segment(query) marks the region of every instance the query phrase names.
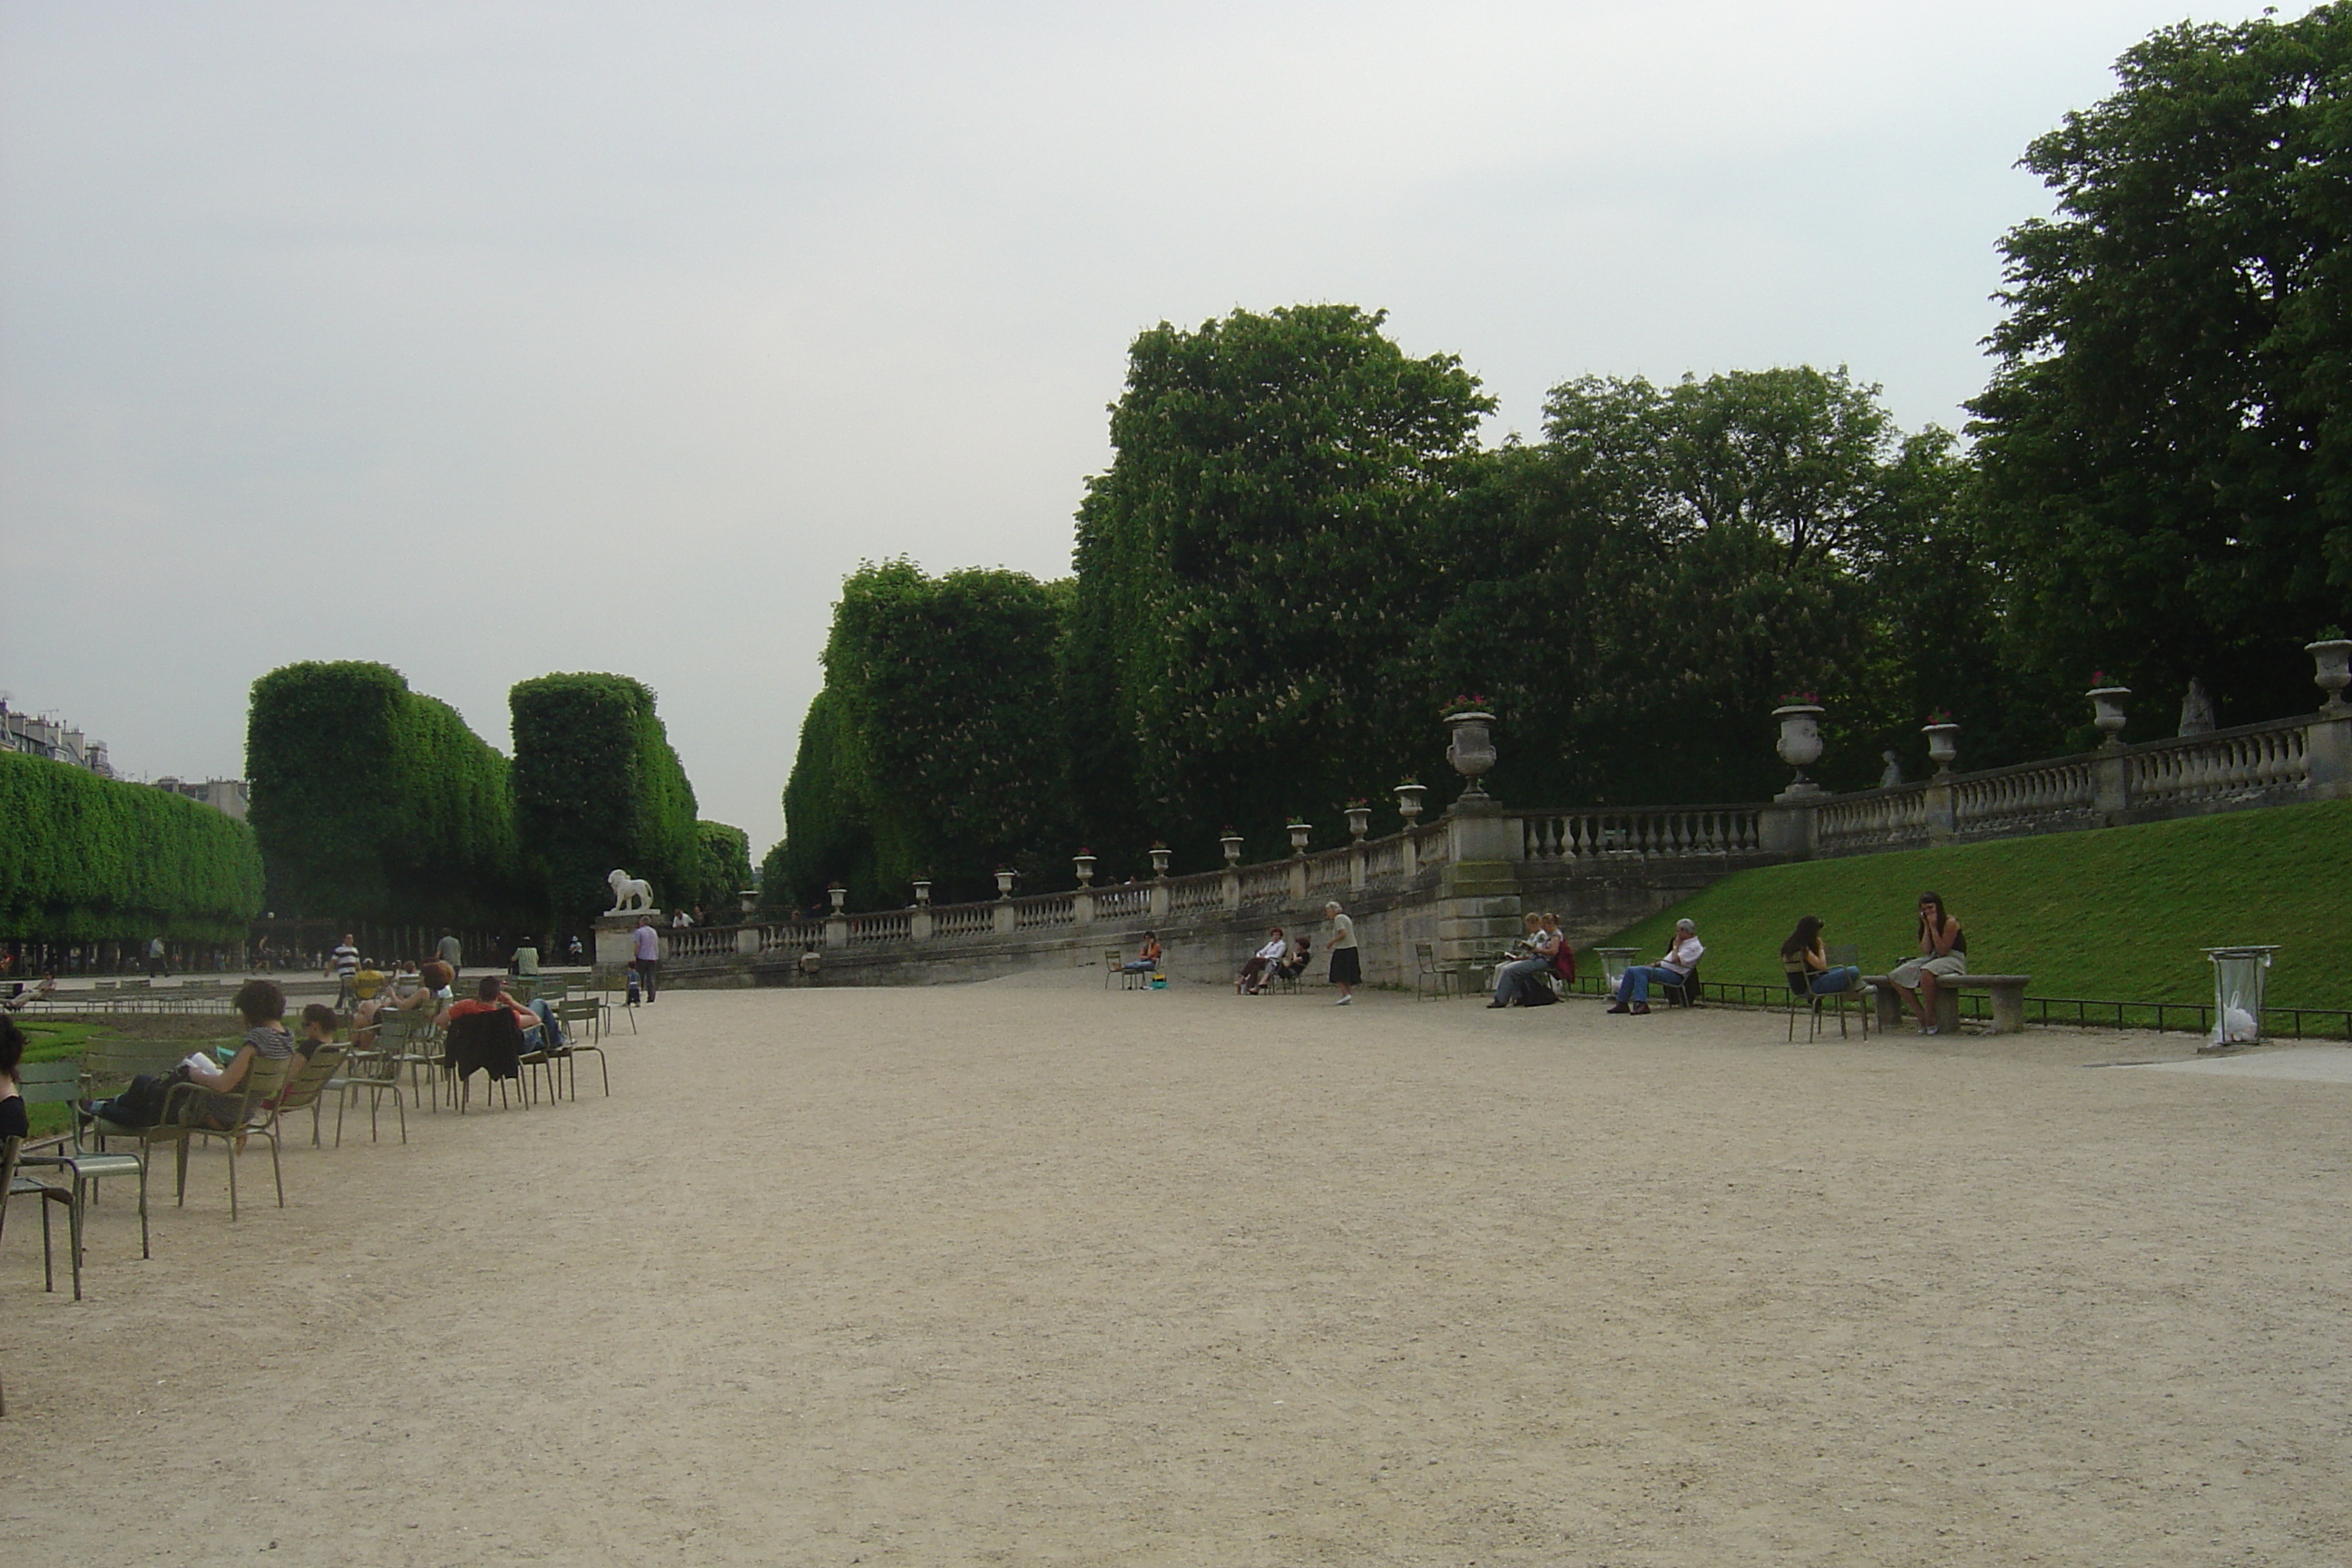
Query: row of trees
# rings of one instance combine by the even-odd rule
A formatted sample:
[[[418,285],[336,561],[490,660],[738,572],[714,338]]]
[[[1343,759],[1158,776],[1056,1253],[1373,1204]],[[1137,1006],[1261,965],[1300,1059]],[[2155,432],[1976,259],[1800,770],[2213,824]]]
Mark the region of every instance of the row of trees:
[[[2312,698],[2301,642],[2352,619],[2352,420],[2341,394],[2352,362],[2352,5],[2327,5],[2294,22],[2166,28],[2124,58],[2117,95],[2034,143],[2026,159],[2057,195],[2057,215],[2011,232],[1994,372],[1965,435],[1897,429],[1871,384],[1805,366],[1656,384],[1588,376],[1551,392],[1539,440],[1482,449],[1475,430],[1493,405],[1453,356],[1410,357],[1353,306],[1298,307],[1143,332],[1110,424],[1117,458],[1081,504],[1072,581],[874,565],[846,584],[785,799],[787,837],[770,861],[771,902],[810,902],[838,879],[859,905],[899,903],[910,877],[930,875],[943,896],[981,895],[998,863],[1056,886],[1081,844],[1123,870],[1157,837],[1195,867],[1226,825],[1269,848],[1291,815],[1332,823],[1348,799],[1443,772],[1437,708],[1461,692],[1490,698],[1507,742],[1490,788],[1528,804],[1753,800],[1777,783],[1769,710],[1788,693],[1818,692],[1833,710],[1824,781],[1849,788],[1875,782],[1883,750],[1919,763],[1918,725],[1940,710],[1962,722],[1969,763],[1988,766],[2087,742],[2080,695],[2095,668],[2142,689],[2146,712],[2197,678],[2226,724],[2297,709]]]
[[[173,942],[225,942],[243,941],[247,924],[263,908],[263,868],[252,830],[216,810],[152,786],[110,780],[68,763],[0,751],[0,935],[57,942],[136,942],[159,935]]]
[[[617,866],[652,883],[657,899],[727,909],[750,875],[743,833],[724,824],[698,822],[693,788],[667,740],[650,689],[624,676],[557,674],[519,683],[509,693],[515,754],[512,763],[473,732],[449,705],[411,689],[402,674],[378,663],[303,662],[270,672],[254,684],[248,723],[249,814],[267,875],[268,907],[284,918],[319,917],[366,925],[575,931],[610,899],[604,877]]]

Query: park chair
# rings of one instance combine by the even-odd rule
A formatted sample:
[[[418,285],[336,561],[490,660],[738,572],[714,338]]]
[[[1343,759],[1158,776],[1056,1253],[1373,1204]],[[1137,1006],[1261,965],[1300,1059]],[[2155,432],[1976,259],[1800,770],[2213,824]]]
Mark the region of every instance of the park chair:
[[[1104,988],[1108,989],[1112,979],[1120,974],[1125,959],[1123,950],[1116,948],[1105,950],[1104,959],[1105,970]]]
[[[601,1022],[598,1002],[593,997],[582,996],[566,998],[554,1004],[555,1017],[567,1037],[567,1044],[561,1048],[562,1058],[569,1067],[572,1082],[572,1094],[576,1099],[577,1055],[584,1050],[598,1055],[604,1095],[610,1097],[609,1067],[601,1045],[584,1042],[574,1023],[595,1026]]]
[[[1694,1008],[1698,1005],[1701,994],[1700,972],[1695,967],[1682,981],[1666,980],[1652,982],[1653,990],[1662,994],[1670,1005]]]
[[[54,1290],[53,1253],[50,1215],[51,1204],[72,1207],[72,1194],[66,1188],[49,1185],[19,1172],[21,1139],[11,1137],[0,1142],[0,1232],[4,1232],[9,1204],[18,1196],[37,1197],[40,1203],[43,1232],[45,1290]]]
[[[335,1081],[349,1053],[349,1046],[340,1043],[321,1043],[311,1047],[307,1058],[299,1050],[281,1089],[263,1106],[264,1116],[255,1123],[254,1135],[270,1137],[275,1147],[287,1114],[308,1109],[313,1115],[313,1147],[320,1146],[320,1104]]]
[[[1846,1036],[1843,1014],[1850,999],[1861,1020],[1863,1037],[1866,1042],[1870,1036],[1874,989],[1857,977],[1856,983],[1844,992],[1832,994],[1830,1005],[1840,1013],[1842,1038]],[[1825,955],[1832,967],[1847,966],[1860,972],[1862,968],[1859,943],[1843,943],[1827,946]]]
[[[1442,998],[1450,994],[1459,994],[1460,975],[1456,971],[1441,965],[1437,959],[1434,942],[1418,942],[1414,944],[1416,959],[1416,994],[1419,999]]]
[[[432,1014],[421,1008],[416,1010],[379,1012],[375,1019],[374,1052],[382,1056],[395,1079],[404,1069],[408,1075],[411,1096],[421,1108],[425,1105],[425,1085],[431,1085],[434,1110],[438,1109],[441,1058],[435,1047]]]
[[[55,1144],[58,1152],[19,1154],[18,1166],[54,1168],[67,1178],[69,1242],[75,1300],[82,1300],[81,1264],[85,1247],[87,1210],[95,1201],[97,1182],[108,1177],[135,1177],[139,1183],[142,1258],[152,1258],[148,1219],[147,1163],[142,1155],[105,1152],[84,1145],[79,1116],[72,1117],[74,1130]],[[81,1067],[71,1060],[20,1064],[19,1081],[26,1106],[46,1103],[70,1105],[80,1097]]]
[[[127,1086],[135,1076],[168,1074],[189,1051],[189,1042],[92,1039],[84,1046],[79,1072],[81,1094],[93,1100],[110,1096]]]
[[[163,1122],[180,1131],[177,1161],[177,1204],[184,1206],[189,1152],[195,1140],[219,1141],[226,1147],[232,1223],[238,1217],[237,1155],[257,1120],[267,1115],[263,1105],[278,1093],[301,1058],[256,1057],[236,1089],[223,1094],[194,1083],[176,1084],[165,1098]],[[272,1128],[269,1136],[278,1206],[285,1206],[278,1142]],[[222,1125],[194,1125],[189,1119],[201,1117],[220,1121]]]
[[[470,1077],[476,1070],[486,1073],[486,1104],[490,1083],[498,1087],[502,1104],[512,1105],[506,1086],[509,1079],[520,1080],[524,1044],[520,1027],[512,1012],[502,1006],[454,1018],[445,1033],[445,1058],[452,1080],[452,1099],[461,1115],[470,1102]]]
[[[378,1032],[373,1046],[345,1050],[339,1074],[327,1083],[326,1091],[339,1096],[336,1146],[340,1148],[344,1118],[353,1096],[364,1093],[370,1097],[371,1142],[377,1141],[380,1107],[388,1091],[399,1118],[402,1142],[406,1143],[405,1106],[399,1077],[400,1065],[394,1054],[384,1047],[382,1031]],[[312,1101],[314,1147],[320,1142],[320,1100]]]
[[[1801,961],[1789,962],[1784,960],[1783,973],[1787,990],[1787,1041],[1793,1043],[1794,1022],[1801,1007],[1809,1017],[1809,1044],[1818,1039],[1821,1032],[1822,1005],[1827,996],[1811,991],[1811,973]]]
[[[612,998],[616,993],[626,995],[626,971],[608,973],[600,978],[600,1005],[603,1015],[599,1036],[613,1031],[615,1008]],[[618,1010],[626,1015],[631,1024],[633,1035],[639,1032],[634,1007],[624,1005]]]

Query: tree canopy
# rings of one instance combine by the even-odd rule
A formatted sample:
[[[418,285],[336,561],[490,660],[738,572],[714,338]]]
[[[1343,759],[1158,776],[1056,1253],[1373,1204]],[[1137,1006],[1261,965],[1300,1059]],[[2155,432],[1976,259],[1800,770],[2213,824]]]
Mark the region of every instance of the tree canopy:
[[[656,900],[690,903],[704,873],[694,791],[667,737],[651,689],[634,679],[610,674],[554,674],[519,683],[509,693],[515,742],[514,802],[521,846],[559,928],[577,925],[610,905],[606,876],[616,868],[651,883]]]
[[[2336,4],[2293,21],[2165,27],[2119,61],[2120,91],[2032,142],[2023,162],[2057,193],[2057,215],[2021,225],[2004,238],[2006,315],[1990,341],[2000,359],[1988,389],[1971,406],[1996,568],[2011,586],[2009,629],[2019,661],[2079,690],[2095,667],[2150,689],[2203,679],[2227,721],[2266,716],[2309,697],[2308,665],[2295,646],[2352,610],[2352,9]]]

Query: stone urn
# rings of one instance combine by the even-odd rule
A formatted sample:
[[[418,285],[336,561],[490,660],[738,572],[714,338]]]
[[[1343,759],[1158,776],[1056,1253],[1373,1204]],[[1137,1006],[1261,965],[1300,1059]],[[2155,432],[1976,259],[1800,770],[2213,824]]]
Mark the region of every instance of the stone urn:
[[[1427,787],[1416,782],[1407,782],[1395,786],[1393,790],[1402,819],[1407,828],[1412,828],[1424,810],[1423,801]]]
[[[1496,753],[1490,732],[1495,715],[1483,710],[1466,710],[1447,714],[1444,719],[1451,731],[1447,755],[1450,765],[1468,782],[1461,799],[1486,799],[1481,779],[1496,764]]]
[[[1171,852],[1163,845],[1155,845],[1149,850],[1154,879],[1165,879],[1168,873]]]
[[[1312,826],[1305,821],[1292,821],[1286,826],[1295,856],[1303,856],[1306,852]]]
[[[1369,806],[1350,806],[1346,809],[1347,822],[1351,839],[1360,840],[1368,836],[1370,825],[1370,812]]]
[[[1804,770],[1818,762],[1823,748],[1818,722],[1825,710],[1821,705],[1799,702],[1782,705],[1772,711],[1780,727],[1776,750],[1780,759],[1795,770],[1795,777],[1780,797],[1807,796],[1820,793],[1820,786],[1807,777]]]
[[[999,890],[1000,900],[1009,900],[1013,895],[1013,889],[1018,873],[1013,869],[1001,868],[994,872],[994,879]]]
[[[1922,727],[1922,733],[1927,735],[1930,760],[1937,765],[1938,777],[1948,777],[1957,755],[1957,739],[1960,727],[1956,723],[1947,721],[1929,724]]]
[[[1097,856],[1083,852],[1072,858],[1077,882],[1083,887],[1090,887],[1096,874]]]
[[[845,886],[837,882],[829,885],[826,890],[834,913],[842,913],[845,906],[846,889]]]
[[[916,904],[919,907],[928,907],[931,900],[932,882],[927,879],[915,879],[912,883]]]
[[[1219,841],[1227,866],[1237,866],[1240,861],[1244,842],[1242,835],[1228,833],[1220,837]]]
[[[2094,688],[2085,694],[2094,705],[2095,725],[2103,733],[2105,746],[2113,747],[2122,745],[2121,733],[2127,721],[2124,702],[2132,695],[2129,688],[2117,685]]]
[[[2347,684],[2352,684],[2352,639],[2328,638],[2306,645],[2305,651],[2312,655],[2315,665],[2315,682],[2326,694],[2321,711],[2335,715],[2352,713],[2352,705],[2346,702],[2344,693]]]

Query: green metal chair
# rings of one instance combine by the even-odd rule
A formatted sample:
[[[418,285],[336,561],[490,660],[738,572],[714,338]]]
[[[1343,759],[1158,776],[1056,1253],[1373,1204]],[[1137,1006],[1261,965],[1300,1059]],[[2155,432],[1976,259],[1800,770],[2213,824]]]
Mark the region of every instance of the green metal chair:
[[[52,1204],[72,1206],[72,1194],[68,1189],[45,1184],[19,1172],[21,1139],[12,1137],[0,1141],[0,1233],[5,1233],[5,1222],[10,1201],[18,1196],[35,1196],[40,1200],[43,1233],[45,1289],[54,1290],[53,1253],[49,1208]]]
[[[85,1145],[80,1116],[72,1117],[73,1131],[58,1142],[59,1153],[19,1154],[18,1166],[55,1169],[67,1178],[71,1266],[75,1300],[82,1300],[81,1266],[85,1247],[87,1209],[94,1202],[96,1184],[108,1177],[134,1177],[138,1181],[142,1258],[152,1258],[147,1187],[148,1167],[144,1155],[105,1152]],[[47,1103],[72,1105],[81,1095],[81,1067],[72,1060],[21,1064],[18,1079],[26,1106]]]
[[[256,1122],[268,1116],[263,1105],[276,1096],[300,1058],[255,1058],[238,1088],[225,1095],[191,1082],[175,1085],[165,1098],[163,1123],[181,1131],[177,1164],[177,1202],[184,1207],[190,1148],[196,1140],[219,1141],[226,1148],[232,1223],[238,1217],[237,1155],[246,1139],[260,1131]],[[285,1206],[278,1142],[273,1129],[268,1132],[278,1206]],[[201,1116],[206,1110],[217,1110],[220,1125],[188,1125],[188,1118]]]
[[[372,1142],[378,1138],[380,1108],[385,1094],[389,1091],[399,1119],[402,1142],[406,1143],[405,1105],[399,1076],[400,1065],[395,1053],[386,1048],[381,1029],[370,1047],[346,1049],[339,1074],[326,1084],[326,1092],[339,1095],[336,1148],[340,1146],[345,1115],[354,1096],[366,1093],[370,1099]],[[319,1122],[322,1100],[312,1100],[314,1147],[320,1142]]]
[[[566,997],[555,1003],[553,1008],[558,1024],[564,1029],[569,1041],[556,1053],[570,1068],[572,1098],[576,1099],[577,1055],[582,1052],[593,1052],[598,1056],[604,1095],[610,1095],[608,1061],[600,1045],[584,1042],[576,1025],[585,1025],[601,1032],[603,1026],[601,1004],[594,996]]]

